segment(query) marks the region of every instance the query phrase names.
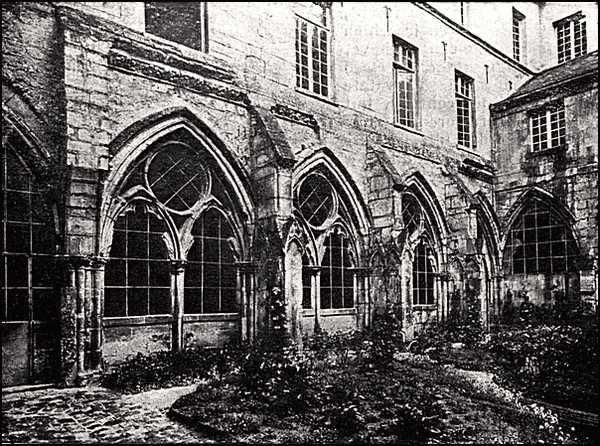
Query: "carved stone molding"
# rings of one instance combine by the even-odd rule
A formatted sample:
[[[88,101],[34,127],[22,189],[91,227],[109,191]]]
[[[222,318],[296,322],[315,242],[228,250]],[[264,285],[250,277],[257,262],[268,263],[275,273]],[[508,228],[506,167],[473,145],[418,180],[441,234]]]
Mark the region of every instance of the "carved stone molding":
[[[192,73],[187,74],[179,69],[163,66],[148,60],[137,58],[130,54],[117,49],[111,49],[108,55],[108,65],[113,68],[156,79],[205,95],[214,97],[238,104],[244,105],[248,105],[250,101],[246,93],[236,89],[216,84],[200,78]]]
[[[292,122],[312,128],[315,132],[319,133],[319,125],[314,115],[280,104],[277,104],[271,107],[271,112],[277,116]]]

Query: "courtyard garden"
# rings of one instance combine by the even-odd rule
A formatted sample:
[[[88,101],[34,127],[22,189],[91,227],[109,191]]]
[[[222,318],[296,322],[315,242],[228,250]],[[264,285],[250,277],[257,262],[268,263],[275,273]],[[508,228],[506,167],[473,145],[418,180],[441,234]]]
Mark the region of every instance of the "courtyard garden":
[[[115,390],[133,393],[155,388],[197,383],[196,391],[180,398],[170,408],[170,417],[225,442],[399,443],[587,443],[598,430],[587,430],[559,421],[555,413],[543,405],[548,402],[597,413],[598,382],[597,327],[593,322],[586,327],[570,325],[517,324],[486,335],[476,321],[468,318],[426,330],[411,344],[402,343],[397,316],[391,310],[378,316],[371,330],[345,333],[321,333],[299,346],[291,342],[283,333],[253,344],[228,346],[214,350],[186,349],[179,353],[164,352],[137,356],[104,376],[104,385]]]

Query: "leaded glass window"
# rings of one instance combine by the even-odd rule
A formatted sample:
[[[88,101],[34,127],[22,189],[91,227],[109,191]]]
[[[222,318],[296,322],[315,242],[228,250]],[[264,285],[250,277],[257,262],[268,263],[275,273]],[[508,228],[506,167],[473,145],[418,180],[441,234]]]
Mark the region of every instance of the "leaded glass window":
[[[554,24],[556,31],[558,64],[562,63],[577,57],[587,54],[587,46],[586,23],[581,12],[574,15],[558,21]]]
[[[534,201],[527,208],[516,220],[508,234],[505,250],[505,267],[510,274],[555,274],[576,270],[575,263],[578,252],[577,246],[570,230],[550,209],[538,201]]]
[[[455,74],[455,92],[457,112],[457,137],[458,145],[466,148],[470,148],[474,147],[474,106],[475,100],[473,79],[457,71]]]
[[[52,320],[58,318],[59,297],[54,288],[56,240],[54,226],[53,214],[44,197],[45,190],[34,177],[11,143],[7,141],[2,146],[2,238],[1,242],[2,260],[0,275],[2,289],[0,317],[2,321]]]
[[[395,114],[395,123],[412,128],[416,128],[417,90],[417,62],[418,50],[411,45],[394,36],[394,57],[393,66],[395,90],[394,94]]]
[[[346,308],[351,308],[354,306],[353,289],[353,273],[350,269],[353,265],[349,239],[341,233],[334,233],[328,236],[325,242],[325,251],[321,266],[322,266],[320,283],[321,303],[321,309]]]
[[[105,268],[105,316],[110,317],[140,316],[162,314],[171,314],[171,269],[166,247],[162,238],[167,228],[164,221],[142,203],[126,211],[115,222],[110,258]]]
[[[238,311],[236,296],[237,288],[236,269],[233,251],[230,246],[233,233],[229,224],[221,212],[212,208],[203,213],[195,223],[192,232],[194,242],[187,256],[188,261],[185,273],[185,292],[184,311],[188,314],[213,313],[230,313]]]
[[[425,240],[421,240],[416,247],[414,254],[412,273],[413,305],[432,305],[435,303],[434,296],[434,272],[430,257],[431,253],[431,249]]]
[[[296,87],[309,91],[320,96],[328,97],[330,94],[330,62],[329,58],[330,46],[329,30],[323,26],[311,22],[300,17],[296,17],[296,34],[295,43],[296,65]]]

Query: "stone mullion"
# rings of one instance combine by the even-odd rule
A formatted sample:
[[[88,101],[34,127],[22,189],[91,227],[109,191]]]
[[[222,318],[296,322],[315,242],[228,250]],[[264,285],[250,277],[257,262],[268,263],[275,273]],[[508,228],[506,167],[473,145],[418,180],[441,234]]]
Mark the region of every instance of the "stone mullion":
[[[100,368],[102,364],[102,354],[103,336],[102,319],[104,312],[104,281],[105,265],[108,259],[100,258],[95,258],[92,262],[92,275],[93,287],[91,296],[92,306],[90,325],[90,357],[89,362],[91,368]]]
[[[237,268],[237,287],[238,303],[240,311],[240,325],[241,341],[253,340],[255,329],[255,310],[254,305],[255,301],[254,286],[254,281],[255,265],[249,262],[240,262],[236,264]]]
[[[314,310],[314,332],[319,333],[321,328],[320,327],[319,315],[320,311],[320,280],[321,266],[309,266],[305,268],[307,268],[310,273],[311,281],[311,298],[312,306]]]
[[[362,328],[370,325],[372,316],[372,308],[371,303],[369,281],[371,273],[371,269],[362,267],[351,268],[353,273],[354,285],[354,289],[356,298],[357,314],[357,324]]]
[[[183,260],[171,260],[171,293],[173,317],[172,338],[172,351],[181,351],[183,348],[183,329],[184,307],[184,281],[185,267],[187,262]]]

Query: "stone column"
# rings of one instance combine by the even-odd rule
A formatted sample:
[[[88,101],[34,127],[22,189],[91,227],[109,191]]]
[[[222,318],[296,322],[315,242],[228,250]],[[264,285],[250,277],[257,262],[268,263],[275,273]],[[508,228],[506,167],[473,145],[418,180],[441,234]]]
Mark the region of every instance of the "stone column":
[[[373,308],[371,301],[371,295],[369,285],[368,285],[371,272],[371,268],[361,267],[350,268],[353,272],[354,278],[354,290],[356,299],[357,313],[357,324],[361,329],[370,325],[370,321],[372,316]]]
[[[108,260],[107,258],[96,257],[91,260],[91,275],[92,285],[90,326],[89,330],[90,334],[89,364],[91,369],[102,369],[102,355],[103,333],[102,321],[104,313],[104,278],[105,266]]]
[[[184,260],[177,259],[171,261],[171,289],[173,317],[172,342],[172,351],[181,351],[183,348],[184,337],[183,328],[184,306],[184,279],[185,269],[187,262]]]
[[[68,256],[63,259],[66,278],[66,285],[61,296],[61,303],[60,307],[61,321],[60,355],[61,359],[61,380],[64,385],[69,386],[80,385],[86,368],[86,343],[88,336],[87,328],[91,325],[89,315],[91,314],[90,307],[91,282],[89,269],[90,259],[82,256]]]
[[[238,297],[238,303],[240,311],[240,337],[241,341],[251,340],[254,338],[255,326],[255,307],[254,281],[255,267],[253,263],[249,262],[237,262],[237,269]]]
[[[321,330],[319,318],[320,306],[320,278],[321,266],[306,266],[311,275],[311,297],[312,305],[314,312],[314,333],[318,334]]]

